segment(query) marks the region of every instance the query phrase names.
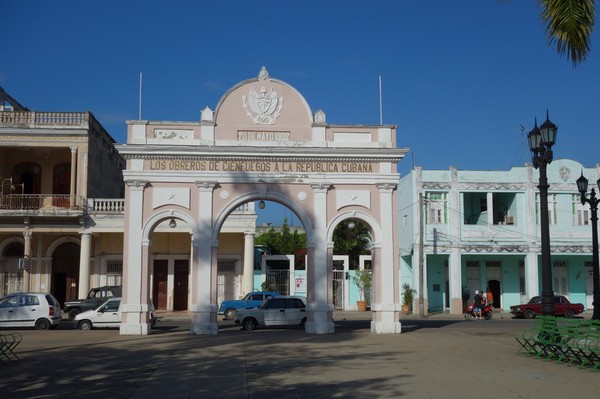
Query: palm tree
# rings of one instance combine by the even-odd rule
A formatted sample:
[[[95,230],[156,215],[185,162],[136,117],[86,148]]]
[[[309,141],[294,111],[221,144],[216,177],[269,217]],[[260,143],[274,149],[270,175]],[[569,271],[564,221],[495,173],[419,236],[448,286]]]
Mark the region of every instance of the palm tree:
[[[584,61],[590,52],[590,44],[591,36],[595,23],[595,0],[538,0],[542,10],[541,17],[546,26],[546,32],[549,45],[556,44],[557,50],[560,55],[566,55],[567,59],[571,60],[574,66]]]

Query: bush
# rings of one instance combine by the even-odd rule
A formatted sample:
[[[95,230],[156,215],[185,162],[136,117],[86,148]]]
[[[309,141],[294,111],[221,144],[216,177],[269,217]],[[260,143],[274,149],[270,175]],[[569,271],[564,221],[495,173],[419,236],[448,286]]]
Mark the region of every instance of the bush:
[[[402,286],[403,291],[402,296],[402,304],[405,305],[412,306],[413,301],[414,299],[414,295],[416,292],[416,290],[411,288],[409,284],[405,282]]]

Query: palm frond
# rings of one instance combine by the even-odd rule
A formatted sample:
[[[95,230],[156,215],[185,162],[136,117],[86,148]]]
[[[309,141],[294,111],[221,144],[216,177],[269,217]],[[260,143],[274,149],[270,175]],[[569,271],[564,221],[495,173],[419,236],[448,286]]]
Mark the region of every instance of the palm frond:
[[[557,51],[561,55],[566,55],[572,62],[575,67],[580,63],[586,59],[590,51],[591,45],[591,36],[595,23],[595,0],[539,0],[540,6],[542,10],[541,17],[546,26],[546,32],[549,45],[556,44]]]

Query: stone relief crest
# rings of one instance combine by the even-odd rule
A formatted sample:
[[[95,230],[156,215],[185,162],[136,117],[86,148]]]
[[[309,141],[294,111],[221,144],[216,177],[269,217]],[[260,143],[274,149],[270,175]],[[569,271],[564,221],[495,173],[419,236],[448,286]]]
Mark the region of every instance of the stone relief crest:
[[[560,168],[559,172],[560,176],[563,181],[567,181],[570,177],[571,175],[571,171],[568,167],[564,166]]]
[[[271,125],[275,123],[281,112],[283,105],[283,97],[278,97],[276,89],[272,89],[269,93],[263,85],[258,93],[254,88],[250,89],[249,96],[243,96],[243,107],[246,111],[247,116],[250,117],[255,124],[262,124]]]

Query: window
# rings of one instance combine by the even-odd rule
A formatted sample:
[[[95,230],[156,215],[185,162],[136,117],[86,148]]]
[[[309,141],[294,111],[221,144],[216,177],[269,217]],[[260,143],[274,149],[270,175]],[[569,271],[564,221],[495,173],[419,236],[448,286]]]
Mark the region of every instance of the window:
[[[113,260],[107,262],[107,285],[112,286],[122,286],[122,271],[123,267],[122,260]]]
[[[428,224],[447,224],[447,192],[426,192],[426,220]]]
[[[580,226],[589,225],[590,221],[590,214],[589,207],[581,203],[580,196],[579,194],[573,194],[572,198],[573,220],[574,225]]]
[[[557,225],[556,216],[556,194],[548,194],[548,219],[550,225]],[[538,192],[536,195],[536,220],[537,224],[540,224],[540,197]]]

